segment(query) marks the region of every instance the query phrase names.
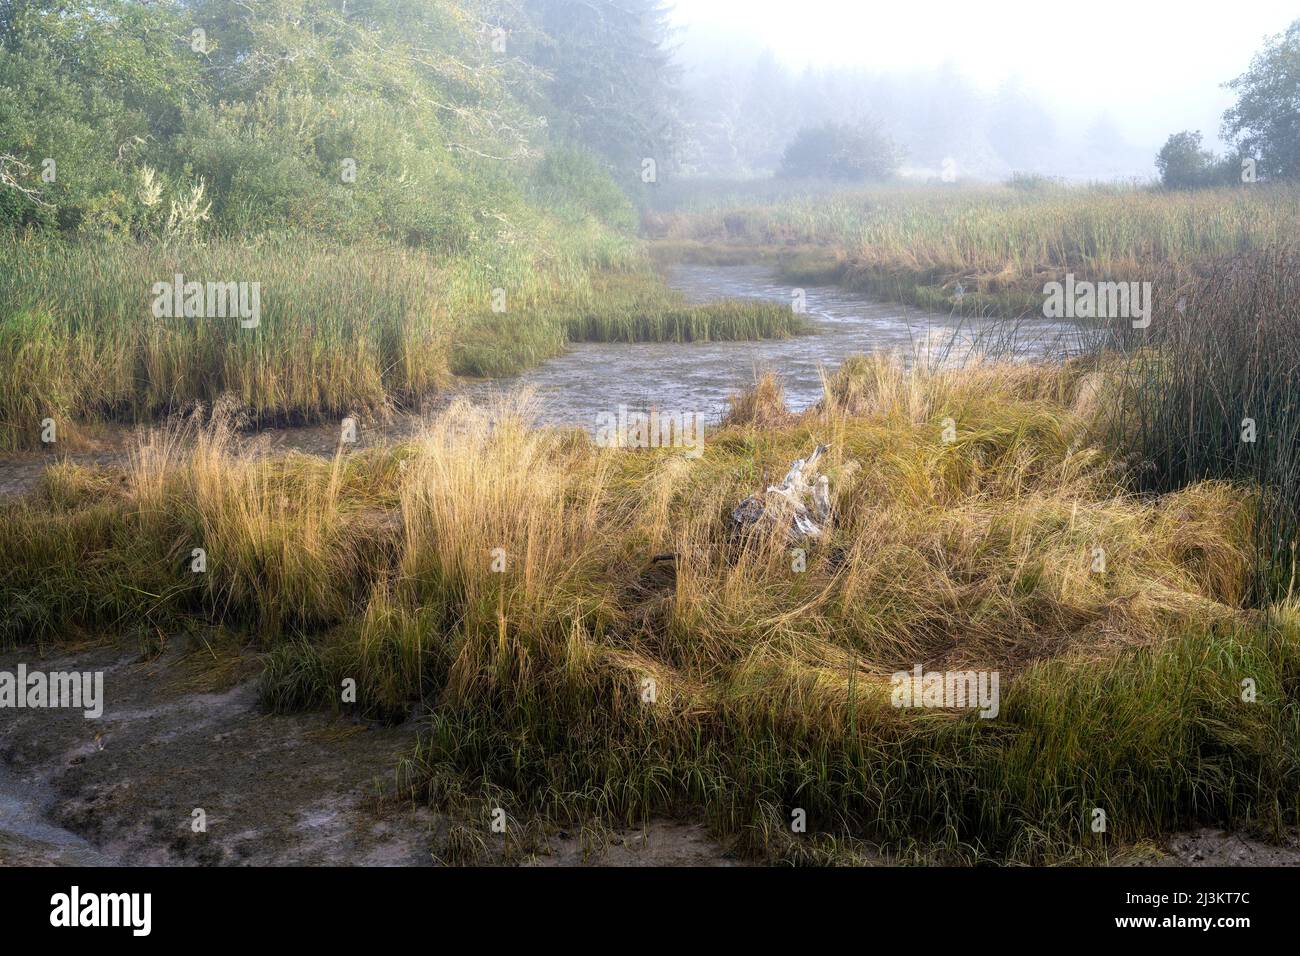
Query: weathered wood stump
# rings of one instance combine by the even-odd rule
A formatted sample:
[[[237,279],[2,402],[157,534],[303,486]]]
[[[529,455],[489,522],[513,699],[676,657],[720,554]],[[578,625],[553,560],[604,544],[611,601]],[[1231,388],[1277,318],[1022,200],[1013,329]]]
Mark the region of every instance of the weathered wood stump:
[[[817,463],[830,446],[820,444],[808,458],[795,460],[780,485],[771,485],[762,494],[746,498],[732,512],[733,533],[743,534],[758,528],[784,527],[789,542],[800,543],[820,538],[829,525],[831,510],[828,478],[824,475],[817,477]]]

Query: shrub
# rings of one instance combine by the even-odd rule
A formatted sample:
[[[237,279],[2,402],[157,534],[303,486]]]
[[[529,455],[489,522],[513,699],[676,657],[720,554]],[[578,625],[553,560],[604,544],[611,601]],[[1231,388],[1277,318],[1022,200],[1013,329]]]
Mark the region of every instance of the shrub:
[[[1163,186],[1172,189],[1188,189],[1230,184],[1237,181],[1238,164],[1234,156],[1219,157],[1212,151],[1201,149],[1201,132],[1183,131],[1170,136],[1157,156],[1156,164]]]
[[[577,222],[589,217],[600,223],[622,230],[630,230],[636,227],[636,214],[631,202],[597,160],[587,152],[569,147],[562,147],[551,151],[537,167],[533,176],[533,191],[537,200],[564,222]]]
[[[895,172],[900,158],[896,145],[874,126],[851,126],[828,122],[819,126],[802,128],[785,150],[778,174],[783,177],[801,177],[853,181],[880,180],[888,178]]]

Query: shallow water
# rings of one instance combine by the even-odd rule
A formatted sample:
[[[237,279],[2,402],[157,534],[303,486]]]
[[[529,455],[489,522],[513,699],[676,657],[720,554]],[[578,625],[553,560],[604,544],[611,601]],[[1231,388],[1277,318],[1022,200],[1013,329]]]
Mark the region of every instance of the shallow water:
[[[977,341],[985,351],[1006,344],[1020,358],[1056,355],[1079,348],[1078,327],[1048,320],[977,323],[968,317],[940,314],[876,300],[835,287],[809,287],[804,290],[810,333],[787,339],[749,342],[665,343],[577,343],[565,354],[511,379],[496,381],[480,393],[528,386],[536,391],[543,423],[595,428],[598,413],[617,413],[619,406],[701,415],[705,420],[716,420],[725,412],[727,396],[745,387],[766,369],[776,372],[783,382],[788,407],[798,412],[821,399],[823,370],[831,371],[851,354],[895,350],[908,365],[927,353],[933,361],[961,361]],[[696,303],[721,298],[757,298],[792,304],[794,289],[766,266],[682,266],[670,270],[669,283]]]

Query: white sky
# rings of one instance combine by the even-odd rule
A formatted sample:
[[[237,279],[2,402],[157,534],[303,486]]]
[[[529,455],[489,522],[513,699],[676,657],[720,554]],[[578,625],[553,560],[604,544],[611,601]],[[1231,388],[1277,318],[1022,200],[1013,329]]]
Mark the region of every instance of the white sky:
[[[786,64],[800,69],[807,64],[850,65],[889,72],[951,64],[975,84],[994,90],[1007,75],[1018,75],[1027,90],[1037,93],[1059,118],[1078,112],[1090,118],[1105,110],[1134,140],[1162,141],[1168,133],[1185,128],[1202,129],[1208,143],[1216,138],[1221,114],[1234,98],[1221,84],[1244,71],[1265,37],[1280,32],[1300,16],[1300,4],[1292,0],[1247,0],[1227,4],[1198,0],[1093,0],[1065,4],[1052,0],[915,0],[674,0],[673,18],[684,54],[729,48],[746,55],[768,46]]]

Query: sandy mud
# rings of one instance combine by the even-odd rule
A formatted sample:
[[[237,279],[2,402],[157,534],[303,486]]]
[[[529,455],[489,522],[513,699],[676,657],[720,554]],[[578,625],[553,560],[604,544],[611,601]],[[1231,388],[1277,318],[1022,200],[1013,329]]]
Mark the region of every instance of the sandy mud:
[[[325,714],[270,715],[257,704],[255,655],[229,656],[198,646],[150,657],[118,644],[65,648],[44,656],[31,649],[0,653],[0,670],[95,671],[104,672],[104,715],[94,720],[73,709],[6,709],[0,712],[0,865],[426,865],[436,863],[450,820],[399,795],[395,768],[416,742],[418,718],[394,727]],[[555,830],[527,853],[489,854],[477,862],[534,865],[732,865],[736,862],[698,826],[663,821],[639,830],[605,832],[596,843],[582,834]],[[194,832],[195,809],[206,816],[206,832]]]

